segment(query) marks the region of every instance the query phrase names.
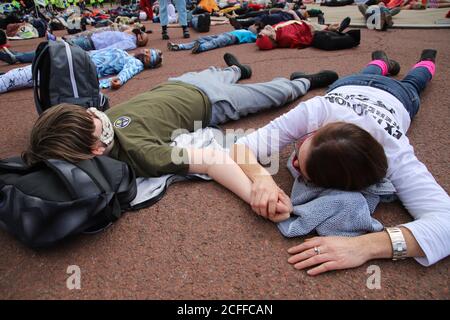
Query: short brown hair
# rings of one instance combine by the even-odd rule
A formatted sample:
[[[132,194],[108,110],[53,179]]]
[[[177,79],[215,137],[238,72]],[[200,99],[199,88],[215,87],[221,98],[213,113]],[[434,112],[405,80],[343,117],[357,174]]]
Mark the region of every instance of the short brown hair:
[[[29,165],[33,165],[38,162],[47,159],[62,159],[74,163],[94,157],[91,150],[98,139],[94,137],[95,126],[92,117],[85,108],[79,106],[67,104],[62,104],[50,108],[40,115],[33,127],[31,132],[29,145],[26,151],[22,155],[23,161]]]
[[[383,179],[386,175],[388,166],[386,156],[382,145],[376,140],[365,130],[353,124],[342,122],[335,122],[327,125],[318,130],[311,139],[310,150],[306,158],[305,169],[310,180],[316,185],[327,188],[333,188],[352,191],[361,190]]]

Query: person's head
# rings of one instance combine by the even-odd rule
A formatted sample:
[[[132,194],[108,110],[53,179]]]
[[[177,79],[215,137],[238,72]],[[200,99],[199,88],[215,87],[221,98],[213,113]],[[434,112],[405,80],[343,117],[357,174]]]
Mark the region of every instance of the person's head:
[[[321,187],[348,190],[361,190],[383,179],[386,175],[388,165],[386,156],[382,145],[366,131],[359,127],[353,124],[342,122],[337,122],[326,125],[313,133],[299,146],[298,154],[299,159],[297,165],[303,177],[307,180]]]
[[[139,53],[134,56],[138,59],[144,64],[144,68],[155,68],[160,66],[162,62],[162,53],[160,50],[156,49],[142,49]]]
[[[30,166],[40,161],[48,159],[61,159],[73,163],[92,158],[97,155],[101,155],[107,152],[108,145],[113,145],[112,140],[111,133],[108,134],[108,140],[104,140],[105,134],[105,127],[97,116],[83,107],[67,104],[62,104],[50,108],[43,112],[37,120],[32,129],[28,148],[22,155],[23,160]],[[109,142],[104,144],[101,140]]]
[[[274,29],[271,25],[267,25],[260,31],[259,35],[264,36],[266,36],[275,41],[276,41],[276,32],[275,27]]]
[[[133,30],[133,34],[134,32],[136,36],[136,43],[138,47],[142,47],[146,46],[148,41],[148,37],[147,33],[143,32],[138,28],[137,28]]]

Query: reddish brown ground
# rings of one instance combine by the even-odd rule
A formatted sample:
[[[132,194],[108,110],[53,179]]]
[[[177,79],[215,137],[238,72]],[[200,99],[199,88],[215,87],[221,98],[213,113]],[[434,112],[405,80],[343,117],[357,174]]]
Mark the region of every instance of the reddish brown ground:
[[[15,299],[91,299],[95,298],[208,299],[398,299],[406,298],[449,299],[449,272],[450,262],[448,258],[429,268],[422,267],[413,260],[399,262],[373,261],[359,268],[310,277],[305,272],[294,270],[287,262],[287,248],[302,241],[299,239],[285,240],[273,224],[258,217],[238,198],[215,183],[188,182],[173,185],[162,200],[150,208],[126,215],[107,231],[93,236],[83,235],[49,250],[38,252],[28,249],[4,232],[0,232],[0,298]],[[422,48],[436,48],[439,52],[436,77],[422,97],[422,108],[411,127],[409,136],[419,159],[424,162],[440,184],[449,192],[450,182],[448,172],[450,155],[448,144],[450,93],[450,30],[393,30],[388,32],[362,31],[362,45],[354,50],[328,52],[311,49],[300,50],[290,49],[261,52],[252,44],[230,47],[196,55],[186,52],[168,52],[164,41],[160,40],[157,25],[150,25],[154,31],[148,46],[163,49],[165,62],[161,68],[143,72],[118,91],[108,92],[113,106],[173,76],[211,66],[225,66],[221,56],[229,50],[254,68],[251,82],[266,81],[278,76],[288,76],[293,71],[315,72],[321,69],[335,69],[341,76],[356,72],[368,62],[372,50],[383,49],[402,64],[401,77],[416,61]],[[17,155],[25,148],[31,127],[37,116],[34,107],[32,89],[27,89],[1,95],[0,158]],[[258,128],[293,107],[295,103],[289,106],[249,117],[225,126],[229,128]],[[381,205],[375,215],[388,227],[412,219],[399,204]],[[71,291],[66,288],[67,265],[79,265],[82,272],[82,289]],[[366,269],[371,264],[377,264],[382,270],[382,290],[368,290]],[[286,192],[290,191],[292,179],[285,167],[274,177]],[[12,49],[25,50],[34,48],[39,40],[12,42]],[[173,41],[182,41],[180,29],[169,29]],[[210,34],[230,30],[230,26],[214,26]],[[321,94],[325,90],[313,90],[303,100]],[[282,159],[283,163],[287,159],[288,151],[284,150]],[[1,63],[0,72],[11,68]]]

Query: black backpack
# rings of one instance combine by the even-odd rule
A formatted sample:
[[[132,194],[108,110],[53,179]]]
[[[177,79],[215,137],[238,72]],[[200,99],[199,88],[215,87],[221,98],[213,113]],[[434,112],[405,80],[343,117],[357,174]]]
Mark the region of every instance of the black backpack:
[[[63,103],[67,103],[82,106],[87,108],[94,107],[104,112],[109,107],[108,98],[102,94],[99,88],[99,84],[96,67],[92,61],[88,53],[77,46],[73,46],[63,41],[46,41],[39,44],[37,48],[35,57],[32,63],[32,72],[34,88],[34,98],[38,114],[55,105]]]
[[[359,29],[348,30],[346,33],[341,33],[333,31],[327,31],[327,30],[315,32],[311,46],[323,50],[339,50],[352,48],[358,46],[360,43],[360,38],[361,38]]]
[[[201,14],[192,16],[192,20],[191,20],[190,24],[195,31],[202,33],[209,32],[211,23],[210,14],[208,13],[205,13]]]
[[[25,165],[20,157],[0,160],[0,225],[30,247],[39,247],[50,246],[67,237],[84,232],[88,233],[101,231],[119,218],[125,210],[130,209],[130,202],[135,198],[137,191],[136,181],[134,171],[125,163],[105,156],[101,156],[74,164],[61,160],[47,160],[31,167]]]

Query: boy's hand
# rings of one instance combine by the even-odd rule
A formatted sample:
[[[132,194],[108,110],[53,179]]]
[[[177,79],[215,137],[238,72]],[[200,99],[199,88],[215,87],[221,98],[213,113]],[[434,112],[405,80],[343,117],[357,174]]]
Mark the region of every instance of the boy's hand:
[[[250,204],[254,212],[266,218],[276,213],[277,202],[278,202],[280,189],[274,181],[270,175],[260,175],[255,180],[252,185],[251,198],[251,202]]]
[[[111,80],[111,89],[115,90],[119,89],[122,85],[122,84],[119,78],[116,77]]]

